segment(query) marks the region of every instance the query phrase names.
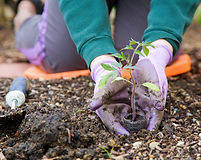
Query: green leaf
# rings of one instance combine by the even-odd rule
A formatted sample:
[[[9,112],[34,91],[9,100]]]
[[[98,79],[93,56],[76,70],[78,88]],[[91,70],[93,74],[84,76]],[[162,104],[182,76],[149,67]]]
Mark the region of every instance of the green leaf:
[[[137,67],[132,65],[126,65],[122,68],[125,69],[141,69]]]
[[[131,39],[129,43],[130,46],[137,44],[137,41],[136,41],[132,39]]]
[[[155,91],[159,92],[160,90],[157,85],[154,84],[149,82],[146,82],[142,84],[142,85]]]
[[[75,111],[74,114],[76,114],[85,110],[79,109]]]
[[[155,46],[151,44],[149,46],[153,48],[155,48]]]
[[[121,68],[122,66],[122,64],[120,63],[111,63],[111,65],[116,67]]]
[[[142,42],[141,44],[142,48],[144,46],[148,47],[149,46],[153,48],[155,48],[155,46],[150,43],[152,42]]]
[[[144,52],[147,57],[149,53],[149,49],[145,46],[143,46],[143,52]]]
[[[112,156],[111,157],[111,153],[109,153],[109,152],[105,147],[101,146],[99,147],[104,150],[107,154],[110,160]]]
[[[112,54],[112,56],[113,56],[120,59],[121,61],[126,60],[126,57],[123,53],[122,51],[121,54],[119,53]]]
[[[121,61],[127,60],[126,59],[126,57],[122,51],[121,54],[122,57]]]
[[[141,46],[148,46],[152,43],[150,42],[144,42],[144,40],[141,44]]]
[[[115,53],[111,55],[115,57],[118,58],[122,58],[121,54],[119,53]]]
[[[99,81],[98,88],[100,88],[104,87],[107,82],[112,75],[113,77],[113,72],[110,73],[100,78],[102,79]]]
[[[121,49],[122,50],[134,50],[134,49],[131,45],[127,45],[127,46]]]
[[[112,83],[116,81],[125,80],[123,77],[117,77],[110,83]]]
[[[101,66],[106,70],[111,71],[116,70],[116,69],[108,64],[101,63]]]
[[[146,56],[142,55],[144,54],[138,50],[136,50],[135,53],[144,57]]]

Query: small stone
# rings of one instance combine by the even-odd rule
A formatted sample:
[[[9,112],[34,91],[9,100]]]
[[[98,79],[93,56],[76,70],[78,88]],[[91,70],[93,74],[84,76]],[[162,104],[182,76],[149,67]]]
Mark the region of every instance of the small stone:
[[[155,156],[153,155],[149,155],[149,158],[155,158]]]
[[[154,150],[159,144],[159,142],[151,142],[149,145],[150,149]]]
[[[138,142],[133,143],[133,148],[137,149],[138,148],[142,145],[142,141],[138,141]]]
[[[201,139],[198,144],[198,146],[201,146]]]
[[[196,121],[196,124],[199,126],[201,126],[201,121]]]
[[[58,102],[54,105],[59,106],[60,106],[60,104]]]
[[[73,83],[72,82],[71,87],[75,87],[76,85],[77,84]]]
[[[173,110],[173,114],[176,114],[178,110],[178,108],[174,108]]]
[[[128,147],[130,145],[127,143],[125,143],[124,146]]]
[[[191,101],[191,97],[190,96],[186,96],[188,97],[185,97],[185,102],[187,102],[187,103]]]
[[[199,135],[200,139],[201,137],[201,132]]]
[[[123,141],[125,139],[125,135],[121,135],[120,137]]]
[[[181,104],[180,107],[181,108],[185,110],[186,110],[187,107],[186,106]]]
[[[198,120],[194,118],[192,119],[193,123],[194,123]]]
[[[170,120],[171,122],[175,122],[177,120],[175,118],[171,118]]]
[[[129,155],[130,154],[125,154],[123,155],[117,156],[113,156],[110,158],[117,160],[125,160],[125,156]]]
[[[87,154],[86,153],[83,157],[84,160],[92,159],[91,155]]]
[[[180,126],[180,124],[174,123],[171,124],[176,127]]]
[[[141,156],[143,154],[140,152],[138,152],[138,156]]]
[[[54,93],[54,91],[50,91],[52,90],[48,91],[48,94],[53,95]]]
[[[2,160],[6,160],[6,159],[2,152],[0,152],[0,159]]]
[[[110,138],[109,143],[108,145],[112,147],[116,146],[116,144],[115,140],[111,139]]]
[[[187,112],[186,115],[190,117],[190,116],[194,116],[189,112]]]
[[[184,146],[184,142],[182,141],[178,141],[177,146],[182,147]]]
[[[93,120],[97,118],[96,117],[95,115],[89,115],[88,117]]]
[[[164,136],[162,132],[159,132],[158,135],[160,138],[163,138]]]
[[[120,150],[120,152],[124,152],[126,149],[122,147],[118,150]],[[114,152],[113,151],[113,153],[114,153]]]
[[[89,84],[89,88],[90,87],[94,86],[94,83],[90,82]]]
[[[3,109],[1,105],[0,107],[0,111],[4,110]]]

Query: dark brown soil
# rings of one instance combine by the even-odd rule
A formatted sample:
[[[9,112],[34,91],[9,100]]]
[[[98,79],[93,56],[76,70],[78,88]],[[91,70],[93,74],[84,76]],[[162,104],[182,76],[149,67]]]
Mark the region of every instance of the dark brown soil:
[[[192,59],[192,69],[190,72],[177,76],[169,78],[169,88],[164,118],[159,130],[155,133],[144,130],[134,133],[129,137],[112,134],[108,132],[95,113],[89,109],[89,104],[93,94],[94,84],[90,77],[82,77],[71,79],[51,80],[47,81],[41,80],[31,80],[31,84],[30,89],[27,95],[26,103],[15,111],[22,114],[17,117],[13,116],[14,121],[6,121],[2,120],[0,124],[0,151],[8,160],[21,159],[47,159],[57,160],[70,159],[105,159],[109,158],[107,153],[101,148],[103,147],[111,153],[113,159],[201,159],[201,47],[197,45],[197,40],[201,46],[201,38],[196,35],[201,34],[201,26],[193,25],[186,35],[183,43],[184,51],[189,53]],[[5,96],[12,81],[10,78],[0,78],[0,115],[4,115],[9,113],[10,109],[5,103]],[[8,58],[12,59],[16,57],[5,54],[1,51],[8,53],[13,50],[13,40],[11,35],[10,42],[5,46],[6,35],[3,42],[0,38],[0,57],[6,61]],[[20,61],[24,58],[19,56]],[[187,44],[192,44],[189,48]],[[6,32],[11,33],[7,29]]]
[[[133,119],[132,121],[133,115],[134,114],[130,113],[128,114],[122,119],[121,124],[122,126],[130,132],[137,132],[141,130],[141,129],[145,129],[149,126],[147,126],[148,123],[145,117],[137,114],[134,116],[136,116],[133,122]]]

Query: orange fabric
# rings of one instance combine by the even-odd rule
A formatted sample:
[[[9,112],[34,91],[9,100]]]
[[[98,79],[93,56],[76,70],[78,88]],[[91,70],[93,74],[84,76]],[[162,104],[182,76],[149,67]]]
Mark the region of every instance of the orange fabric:
[[[24,76],[30,79],[39,79],[39,78],[47,80],[50,79],[54,79],[69,78],[73,78],[81,76],[86,76],[90,75],[90,71],[88,70],[69,71],[68,72],[54,73],[49,74],[43,71],[39,68],[34,66],[29,68],[24,72]],[[186,72],[190,71],[191,67],[191,63],[190,56],[186,54],[183,54],[173,63],[165,68],[165,72],[167,77],[178,75]],[[130,76],[128,72],[124,71],[123,73],[122,71],[122,76],[125,78],[130,78]]]
[[[90,72],[89,70],[84,70],[72,71],[57,73],[53,73],[49,74],[45,72],[39,68],[35,66],[33,67],[31,67],[24,72],[24,76],[27,78],[32,79],[39,79],[39,78],[47,80],[52,79],[70,78],[73,78],[81,76],[87,76],[91,73]]]
[[[174,62],[170,65],[165,68],[165,72],[167,77],[169,77],[173,76],[187,72],[191,70],[191,60],[189,55],[188,54],[184,54],[182,55]]]

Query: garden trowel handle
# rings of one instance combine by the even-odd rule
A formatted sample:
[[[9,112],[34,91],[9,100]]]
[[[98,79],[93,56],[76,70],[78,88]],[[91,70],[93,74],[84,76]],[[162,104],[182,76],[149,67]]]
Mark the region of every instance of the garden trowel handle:
[[[9,91],[6,96],[6,103],[12,108],[10,109],[14,109],[18,106],[21,106],[25,101],[26,90],[27,91],[29,87],[29,82],[27,78],[21,77],[16,77],[18,78],[14,79],[10,87]]]

